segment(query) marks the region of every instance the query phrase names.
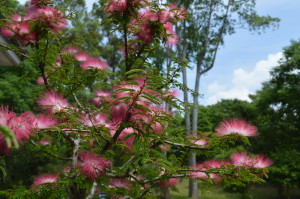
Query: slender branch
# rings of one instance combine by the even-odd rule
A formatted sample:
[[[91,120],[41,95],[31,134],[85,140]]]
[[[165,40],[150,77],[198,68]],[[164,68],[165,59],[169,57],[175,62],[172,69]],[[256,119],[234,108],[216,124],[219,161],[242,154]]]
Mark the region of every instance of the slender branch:
[[[63,160],[67,160],[68,161],[72,159],[70,158],[68,158],[60,157],[47,151],[43,150],[42,151],[42,152],[48,155],[57,159]],[[32,144],[36,147],[39,148],[37,144],[32,140],[30,140],[31,144]]]
[[[211,62],[209,67],[206,68],[200,72],[200,75],[202,75],[209,71],[214,65],[217,53],[217,51],[219,47],[220,43],[221,45],[222,36],[224,32],[226,27],[226,23],[228,16],[230,5],[231,7],[232,0],[229,0],[228,5],[227,5],[225,14],[221,29],[218,35],[217,44],[214,50],[213,58]]]
[[[145,190],[147,190],[147,192],[152,193],[151,190],[146,187],[144,183],[139,180],[135,175],[131,174],[129,174],[129,176],[142,186],[144,189]]]
[[[124,27],[124,31],[123,29],[124,33],[125,48],[125,59],[126,71],[127,73],[130,69],[130,67],[128,57],[128,48],[127,33],[127,26],[125,23]]]
[[[95,194],[95,193],[97,186],[97,182],[94,181],[91,189],[89,195],[85,198],[88,199],[92,199]]]
[[[174,146],[178,146],[180,147],[193,149],[202,150],[211,150],[211,149],[203,147],[200,147],[191,145],[187,145],[179,143],[177,143],[169,141],[164,141],[164,143],[169,144]]]
[[[20,52],[24,50],[21,48],[15,47],[17,46],[7,44],[2,42],[0,42],[0,47],[7,50],[10,50],[16,53],[17,54],[21,55],[33,62],[35,61],[24,53]]]

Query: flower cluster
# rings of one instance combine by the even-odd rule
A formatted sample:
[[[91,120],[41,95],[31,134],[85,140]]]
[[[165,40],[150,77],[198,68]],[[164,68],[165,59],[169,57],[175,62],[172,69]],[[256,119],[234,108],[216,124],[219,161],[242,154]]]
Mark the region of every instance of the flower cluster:
[[[198,171],[196,171],[190,172],[189,176],[192,178],[203,179],[212,178],[219,182],[223,179],[220,176],[215,173],[209,171],[209,170],[217,168],[222,168],[222,167],[226,168],[227,166],[228,165],[245,166],[249,168],[253,168],[260,169],[265,168],[271,165],[272,164],[271,160],[267,158],[260,154],[258,155],[254,155],[251,157],[246,154],[248,153],[242,152],[236,152],[231,155],[230,160],[223,161],[219,160],[208,160],[202,163],[197,164],[193,169]]]
[[[186,11],[182,9],[178,9],[175,5],[171,4],[170,6],[160,12],[155,12],[148,7],[143,10],[139,13],[138,17],[131,22],[132,32],[134,32],[137,40],[141,41],[143,43],[148,44],[152,42],[155,37],[161,37],[156,31],[161,23],[165,29],[166,35],[164,39],[167,45],[170,46],[178,44],[178,37],[173,30],[173,23],[179,21],[177,20],[185,19],[184,15]]]
[[[252,157],[248,156],[247,153],[243,152],[237,152],[231,155],[231,159],[233,164],[239,166],[245,166],[249,167],[258,168],[258,169],[267,167],[271,165],[272,163],[270,159],[265,157],[265,156],[260,154]]]
[[[54,118],[44,115],[41,114],[36,117],[32,113],[28,112],[23,113],[19,116],[18,116],[13,112],[9,111],[7,107],[0,107],[0,125],[3,126],[7,127],[12,130],[15,135],[18,142],[25,142],[27,141],[29,137],[33,135],[35,130],[38,130],[53,127],[57,122],[58,121]],[[0,131],[0,152],[6,155],[10,152],[10,150],[7,146],[7,145],[4,138],[3,140],[3,136]]]
[[[9,22],[5,23],[3,28],[1,30],[1,34],[5,37],[14,37],[20,39],[24,45],[32,43],[36,43],[40,38],[42,29],[46,29],[54,33],[59,33],[62,29],[67,27],[67,21],[63,13],[59,10],[52,7],[42,6],[35,1],[31,1],[29,6],[26,11],[26,15],[23,17],[17,14],[12,15]]]
[[[33,188],[38,185],[41,185],[47,183],[53,183],[57,181],[58,179],[58,175],[54,174],[50,175],[44,175],[38,176],[34,179],[32,188]]]
[[[87,70],[85,69],[100,70],[104,70],[108,67],[108,63],[105,61],[99,58],[95,57],[93,57],[84,52],[77,47],[75,46],[71,46],[62,50],[62,52],[73,55],[75,56],[75,60],[79,61],[81,63],[80,65],[82,69]]]
[[[111,162],[100,156],[95,153],[87,152],[84,151],[79,154],[80,161],[81,160],[78,164],[78,165],[81,169],[81,171],[82,175],[87,177],[91,180],[95,180],[98,176],[103,175],[106,173],[107,167],[108,169],[111,165]]]
[[[255,136],[257,133],[257,129],[256,127],[252,125],[247,123],[246,121],[237,119],[232,119],[234,120],[229,120],[221,122],[221,123],[217,129],[217,130],[216,134],[220,136],[232,134],[237,134],[243,136]]]

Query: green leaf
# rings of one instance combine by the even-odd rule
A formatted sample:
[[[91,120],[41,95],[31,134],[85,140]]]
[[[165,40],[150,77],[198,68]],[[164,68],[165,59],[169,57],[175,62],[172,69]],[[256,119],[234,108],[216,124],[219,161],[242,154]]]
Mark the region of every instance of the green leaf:
[[[19,148],[19,145],[15,136],[15,135],[8,127],[0,125],[0,132],[4,135],[8,148],[9,148],[13,147],[11,146],[12,144],[12,142],[15,148]]]

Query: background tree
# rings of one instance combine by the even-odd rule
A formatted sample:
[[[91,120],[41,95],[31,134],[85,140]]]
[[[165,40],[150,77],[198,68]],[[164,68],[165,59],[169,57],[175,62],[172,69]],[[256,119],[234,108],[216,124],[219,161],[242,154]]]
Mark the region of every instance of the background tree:
[[[252,96],[254,103],[257,108],[258,117],[255,122],[259,129],[260,133],[256,140],[255,147],[256,151],[261,151],[269,155],[274,163],[272,169],[270,170],[269,181],[278,187],[280,198],[290,198],[290,188],[297,186],[299,186],[300,175],[300,149],[299,145],[300,137],[300,104],[298,95],[300,91],[300,41],[292,41],[290,46],[286,47],[283,52],[284,57],[280,61],[278,66],[271,71],[272,79],[264,84],[262,89]]]
[[[181,41],[179,46],[177,49],[178,56],[189,61],[194,64],[196,73],[195,81],[192,98],[193,98],[192,106],[190,108],[187,89],[184,90],[184,101],[186,105],[185,116],[187,134],[197,134],[198,116],[198,112],[199,104],[198,100],[200,92],[200,78],[206,73],[213,68],[219,47],[224,44],[224,37],[235,33],[236,29],[241,28],[246,28],[251,31],[256,32],[260,32],[267,28],[275,27],[279,21],[279,19],[268,16],[261,16],[256,12],[255,7],[256,2],[253,0],[244,0],[240,1],[232,0],[225,1],[213,0],[176,0],[174,1],[169,1],[183,6],[188,9],[188,13],[191,13],[190,20],[189,22],[185,22],[177,26],[177,32]],[[193,198],[198,198],[197,184],[191,180],[190,183],[190,187],[189,196]],[[190,166],[195,166],[196,155],[191,153]],[[183,67],[183,84],[187,87],[186,69]],[[192,113],[192,119],[190,119],[190,113]]]

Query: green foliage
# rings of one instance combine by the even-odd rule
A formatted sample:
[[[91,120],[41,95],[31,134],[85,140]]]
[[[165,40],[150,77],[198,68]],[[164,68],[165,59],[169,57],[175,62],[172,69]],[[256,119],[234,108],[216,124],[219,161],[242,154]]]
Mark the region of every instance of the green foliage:
[[[33,64],[27,61],[23,61],[19,66],[10,67],[0,66],[0,105],[7,105],[14,111],[19,113],[35,109],[36,105],[35,106],[35,101],[38,89],[36,83],[37,75],[37,71],[34,67]]]
[[[269,177],[272,182],[278,185],[289,186],[289,187],[298,186],[300,177],[299,172],[300,159],[299,156],[300,151],[299,147],[300,135],[299,137],[300,123],[300,106],[298,94],[300,90],[299,84],[300,80],[300,75],[299,71],[300,67],[300,41],[292,41],[291,45],[285,48],[283,53],[284,57],[279,63],[279,65],[271,71],[272,79],[264,84],[263,88],[252,97],[257,108],[259,116],[256,121],[258,127],[260,132],[255,147],[258,150],[270,155],[273,161],[273,165],[270,171]]]

